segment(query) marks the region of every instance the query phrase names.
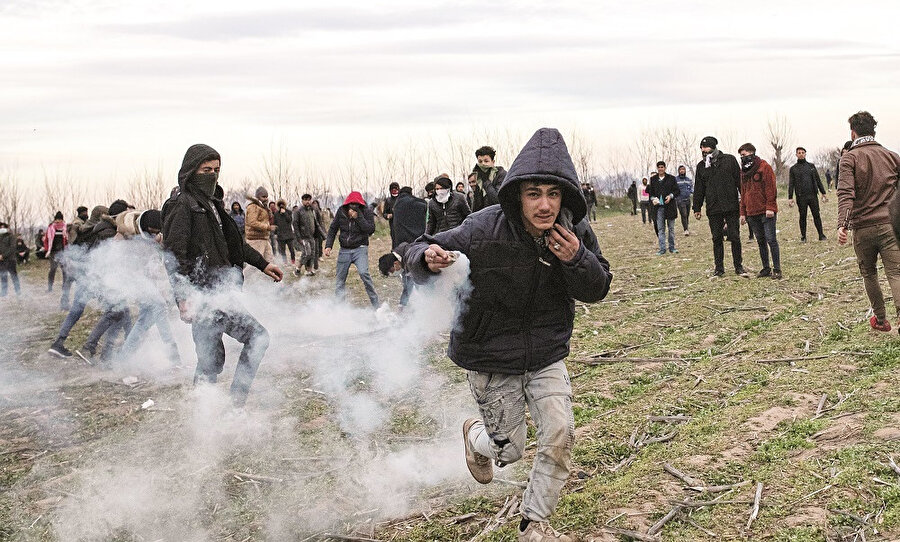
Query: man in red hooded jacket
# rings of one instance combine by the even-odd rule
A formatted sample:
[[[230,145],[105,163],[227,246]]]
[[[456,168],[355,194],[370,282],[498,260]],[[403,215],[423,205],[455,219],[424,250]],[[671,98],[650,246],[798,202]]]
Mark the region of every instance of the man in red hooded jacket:
[[[353,191],[347,197],[335,216],[330,226],[325,245],[324,255],[329,258],[336,237],[338,238],[340,248],[336,264],[336,286],[335,293],[337,297],[343,298],[345,294],[345,285],[351,263],[355,265],[373,307],[379,307],[379,299],[369,272],[368,251],[369,237],[375,232],[375,220],[374,215],[359,192]]]

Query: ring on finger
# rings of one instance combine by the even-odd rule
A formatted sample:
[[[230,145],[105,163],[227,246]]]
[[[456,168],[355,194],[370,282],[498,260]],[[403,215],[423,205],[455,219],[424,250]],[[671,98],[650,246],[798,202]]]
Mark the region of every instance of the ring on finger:
[[[559,243],[555,243],[554,242],[553,247],[555,250],[560,250],[561,246]]]

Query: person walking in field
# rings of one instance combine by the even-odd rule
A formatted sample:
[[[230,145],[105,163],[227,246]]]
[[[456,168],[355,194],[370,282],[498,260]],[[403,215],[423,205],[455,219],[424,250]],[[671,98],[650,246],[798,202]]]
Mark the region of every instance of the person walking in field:
[[[674,226],[678,211],[676,203],[676,199],[680,193],[679,187],[675,177],[670,174],[666,173],[666,165],[665,161],[658,161],[657,166],[657,173],[650,178],[648,190],[653,206],[653,211],[656,217],[658,244],[658,250],[657,255],[666,255],[666,232],[668,232],[668,251],[676,254]]]
[[[574,431],[572,391],[565,363],[573,327],[576,300],[593,303],[606,297],[612,277],[586,216],[587,208],[573,163],[559,131],[545,128],[537,131],[516,158],[498,191],[499,205],[473,214],[457,228],[423,238],[408,247],[402,259],[417,283],[423,284],[454,262],[453,251],[464,253],[470,261],[471,293],[459,322],[451,332],[448,357],[467,372],[470,387],[482,417],[464,421],[463,440],[467,466],[476,481],[485,484],[493,479],[493,461],[502,466],[520,460],[526,448],[526,407],[537,427],[537,450],[520,509],[522,517],[517,534],[519,542],[570,542],[572,538],[555,530],[548,524],[570,471]]]
[[[750,143],[745,143],[738,149],[741,160],[741,187],[740,216],[741,224],[747,224],[754,233],[759,249],[762,268],[757,274],[757,278],[770,277],[777,280],[782,278],[780,251],[776,235],[777,199],[777,189],[774,171],[768,163],[756,155],[756,147]]]
[[[818,192],[822,193],[822,202],[827,202],[827,194],[816,167],[806,160],[806,149],[798,146],[796,150],[797,162],[789,169],[789,183],[788,190],[789,206],[793,208],[795,192],[799,215],[799,222],[801,234],[801,242],[806,242],[807,220],[807,209],[812,215],[813,221],[818,233],[819,242],[826,240],[823,230],[819,207]]]
[[[245,212],[245,237],[248,245],[252,247],[268,262],[274,261],[274,252],[270,243],[270,234],[277,229],[272,222],[272,218],[269,210],[268,191],[261,186],[256,189],[255,194],[248,194],[247,198],[249,202]]]
[[[874,313],[869,322],[872,329],[885,332],[891,330],[891,325],[887,318],[884,299],[877,273],[878,256],[881,258],[897,314],[900,315],[900,247],[891,224],[890,205],[897,189],[900,156],[879,144],[874,137],[877,122],[869,112],[861,111],[849,117],[852,145],[840,160],[837,189],[838,199],[838,243],[845,246],[849,239],[849,231],[853,230],[853,245],[866,293]]]
[[[675,178],[679,188],[679,194],[676,199],[676,203],[678,211],[683,229],[683,235],[690,236],[689,221],[691,213],[693,186],[693,180],[687,177],[685,165],[681,165],[678,169],[678,174]]]

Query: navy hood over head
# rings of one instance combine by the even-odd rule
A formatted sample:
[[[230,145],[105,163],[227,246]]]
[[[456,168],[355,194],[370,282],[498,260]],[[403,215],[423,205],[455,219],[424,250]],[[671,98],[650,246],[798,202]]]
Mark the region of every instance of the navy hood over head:
[[[519,185],[524,181],[543,183],[549,182],[558,184],[563,190],[562,206],[572,212],[572,220],[575,225],[587,215],[587,206],[580,185],[575,167],[562,136],[556,128],[540,128],[529,140],[513,162],[498,192],[499,203],[507,217],[521,222],[521,202]]]

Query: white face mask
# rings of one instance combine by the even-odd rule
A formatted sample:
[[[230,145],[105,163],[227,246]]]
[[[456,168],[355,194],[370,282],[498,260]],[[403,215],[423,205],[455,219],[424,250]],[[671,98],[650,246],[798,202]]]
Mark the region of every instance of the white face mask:
[[[435,192],[435,199],[440,203],[445,203],[449,200],[450,194],[450,189],[437,189]]]
[[[10,231],[6,228],[0,228],[0,235],[8,233]]]

